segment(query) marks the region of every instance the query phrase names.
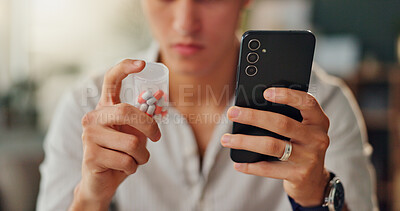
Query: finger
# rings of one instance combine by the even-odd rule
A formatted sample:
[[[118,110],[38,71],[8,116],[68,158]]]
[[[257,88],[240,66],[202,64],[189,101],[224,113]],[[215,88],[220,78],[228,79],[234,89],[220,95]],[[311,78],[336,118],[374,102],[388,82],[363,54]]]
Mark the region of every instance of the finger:
[[[94,144],[89,147],[85,148],[91,152],[85,153],[88,157],[85,158],[86,161],[94,161],[93,163],[89,163],[89,165],[95,165],[94,168],[98,168],[99,167],[105,171],[109,169],[125,172],[125,174],[129,175],[135,173],[138,166],[134,158],[124,153],[104,148]]]
[[[157,141],[161,138],[161,133],[157,124],[155,120],[139,110],[135,107],[125,103],[104,107],[90,112],[85,115],[82,120],[82,125],[85,127],[89,125],[96,125],[98,124],[106,126],[124,125],[128,125],[138,130],[148,137],[153,141]]]
[[[150,154],[146,148],[146,140],[141,140],[136,136],[119,132],[114,130],[110,128],[103,128],[101,133],[93,133],[95,137],[93,137],[97,144],[105,148],[111,149],[125,153],[131,156],[136,160],[139,165],[145,164],[149,160]]]
[[[295,120],[284,115],[272,112],[236,106],[232,106],[232,107],[228,109],[228,118],[232,121],[248,125],[250,125],[265,129],[276,133],[289,138],[294,138],[302,140],[307,139],[308,128],[303,125],[299,122]]]
[[[265,136],[256,136],[237,134],[224,134],[221,140],[221,144],[225,147],[236,149],[240,149],[255,152],[266,155],[277,157],[281,157],[284,152],[286,144],[286,141],[285,141],[271,137]]]
[[[120,92],[122,80],[130,74],[135,73],[142,71],[145,66],[145,62],[140,60],[134,60],[126,59],[111,69],[105,74],[102,88],[102,92],[99,104],[103,106],[107,105],[111,105],[120,103]]]
[[[287,180],[290,176],[293,166],[289,164],[291,163],[285,162],[274,162],[260,161],[262,162],[250,163],[234,163],[234,168],[238,171],[247,174],[278,179]]]
[[[295,90],[287,88],[280,88],[272,87],[264,90],[264,98],[269,101],[276,103],[288,105],[300,110],[303,117],[303,121],[308,122],[306,121],[317,123],[319,123],[326,120],[327,118],[321,107],[316,99],[310,94],[306,92],[302,91]]]

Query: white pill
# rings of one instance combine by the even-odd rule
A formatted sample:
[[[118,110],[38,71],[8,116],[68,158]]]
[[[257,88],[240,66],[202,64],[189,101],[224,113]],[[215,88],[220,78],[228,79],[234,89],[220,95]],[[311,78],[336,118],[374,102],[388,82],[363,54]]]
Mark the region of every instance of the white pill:
[[[154,105],[149,105],[146,113],[150,115],[154,115],[153,114],[155,110],[156,106],[153,104]]]
[[[151,98],[152,96],[153,98],[153,95],[151,91],[149,90],[147,90],[144,94],[143,92],[142,98],[145,100],[147,100]]]
[[[157,103],[157,99],[155,97],[151,97],[151,98],[146,101],[146,103],[149,105],[153,105],[156,101]]]
[[[142,105],[141,103],[139,110],[143,111],[141,112],[146,112],[148,108],[148,105],[144,103]]]

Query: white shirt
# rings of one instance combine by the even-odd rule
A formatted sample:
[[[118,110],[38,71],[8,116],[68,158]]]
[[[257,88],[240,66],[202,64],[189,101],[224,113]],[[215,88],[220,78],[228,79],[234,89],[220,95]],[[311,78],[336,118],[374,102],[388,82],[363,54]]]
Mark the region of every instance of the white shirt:
[[[159,125],[162,135],[161,140],[155,144],[149,140],[147,146],[151,156],[149,162],[138,169],[136,173],[128,177],[119,187],[113,200],[118,210],[213,210],[217,211],[252,210],[290,210],[291,206],[281,180],[267,178],[244,174],[234,170],[228,149],[220,146],[220,139],[224,133],[230,133],[233,125],[224,114],[214,130],[200,168],[200,160],[194,133],[184,117],[174,108],[170,107],[167,122]],[[350,210],[377,210],[374,171],[369,159],[373,150],[367,141],[366,131],[360,111],[350,91],[342,81],[326,74],[314,66],[309,91],[315,96],[332,123],[329,130],[330,144],[326,154],[326,168],[341,178],[345,188],[345,200]],[[83,155],[81,137],[82,132],[81,119],[84,114],[94,109],[99,100],[103,76],[91,79],[65,94],[58,106],[44,143],[45,159],[40,168],[42,178],[37,206],[38,211],[53,210],[67,210],[72,201],[74,188],[81,179],[81,164]],[[153,45],[148,51],[138,58],[155,62],[158,54],[158,45]],[[132,84],[132,75],[123,80],[122,93]],[[122,102],[132,103],[132,97],[121,95]]]

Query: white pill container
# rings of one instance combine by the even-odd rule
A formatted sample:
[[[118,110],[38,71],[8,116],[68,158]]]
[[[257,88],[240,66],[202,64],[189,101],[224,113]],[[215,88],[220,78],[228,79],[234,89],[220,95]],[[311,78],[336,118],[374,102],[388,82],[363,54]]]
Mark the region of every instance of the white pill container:
[[[160,63],[150,62],[146,62],[145,68],[141,72],[133,74],[134,81],[133,82],[134,89],[133,92],[135,103],[133,105],[148,115],[157,119],[161,119],[166,116],[168,112],[167,108],[168,104],[169,88],[169,70],[164,64]]]

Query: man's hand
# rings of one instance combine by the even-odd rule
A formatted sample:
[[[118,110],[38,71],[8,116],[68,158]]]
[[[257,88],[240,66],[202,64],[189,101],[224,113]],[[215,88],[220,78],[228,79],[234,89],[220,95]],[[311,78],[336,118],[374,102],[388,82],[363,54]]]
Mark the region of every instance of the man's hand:
[[[133,106],[120,102],[120,92],[122,80],[130,74],[140,72],[146,64],[142,61],[128,60],[124,60],[105,74],[102,90],[101,98],[95,110],[88,113],[82,118],[83,133],[82,138],[83,146],[82,179],[75,189],[74,196],[74,200],[70,210],[81,210],[87,208],[87,210],[107,210],[113,196],[117,188],[127,176],[136,172],[138,166],[146,163],[149,159],[150,154],[146,148],[146,143],[147,137],[154,141],[160,140],[161,134],[157,123],[150,117]]]
[[[323,111],[316,99],[311,95],[305,92],[284,88],[270,88],[264,91],[264,98],[268,101],[291,106],[300,110],[304,121],[299,122],[283,115],[271,112],[239,107],[231,107],[228,111],[228,118],[235,122],[255,126],[272,131],[283,136],[290,138],[292,143],[292,153],[287,162],[266,162],[266,161],[254,163],[235,163],[234,168],[243,173],[284,180],[284,188],[288,195],[292,197],[295,201],[304,207],[317,206],[323,204],[324,191],[329,179],[329,173],[324,166],[325,153],[329,145],[328,128],[329,130],[329,120]],[[242,149],[276,157],[282,157],[287,142],[282,140],[266,136],[255,136],[235,134],[225,134],[221,140],[222,146],[237,149]]]

